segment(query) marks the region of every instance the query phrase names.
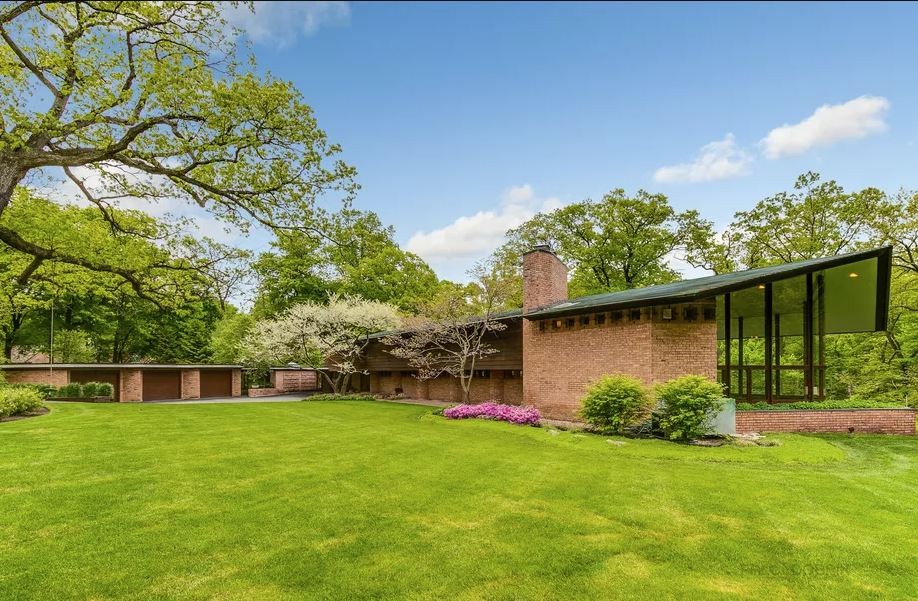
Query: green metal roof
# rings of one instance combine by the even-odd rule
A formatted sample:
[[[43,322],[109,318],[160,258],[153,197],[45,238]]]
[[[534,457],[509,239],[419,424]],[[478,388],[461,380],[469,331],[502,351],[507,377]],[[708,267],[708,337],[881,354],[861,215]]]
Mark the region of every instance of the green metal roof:
[[[879,258],[878,280],[882,278],[884,282],[878,288],[878,309],[883,306],[884,316],[888,305],[888,294],[891,259],[891,246],[874,249],[753,269],[744,271],[684,280],[666,284],[588,296],[555,303],[525,313],[527,319],[548,318],[600,310],[621,309],[692,301],[707,298],[741,289],[872,258]]]

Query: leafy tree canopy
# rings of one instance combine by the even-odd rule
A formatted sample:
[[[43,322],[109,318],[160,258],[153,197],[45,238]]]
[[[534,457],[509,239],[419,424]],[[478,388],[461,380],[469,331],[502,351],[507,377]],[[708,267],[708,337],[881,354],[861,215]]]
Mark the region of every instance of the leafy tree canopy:
[[[323,219],[322,236],[307,232],[280,232],[272,252],[263,254],[255,264],[261,283],[255,312],[260,315],[274,314],[298,302],[324,300],[329,292],[390,303],[409,313],[416,313],[440,285],[436,275],[422,259],[401,249],[394,240],[394,228],[384,226],[375,213],[346,208]]]
[[[177,199],[197,205],[244,229],[254,222],[274,228],[312,228],[314,203],[319,196],[333,192],[348,199],[355,190],[354,169],[336,158],[340,150],[318,126],[311,109],[291,83],[256,72],[253,58],[242,50],[221,15],[220,2],[165,1],[161,2],[13,2],[0,5],[0,218],[17,203],[16,189],[39,174],[69,179],[117,231],[134,233],[113,210],[123,198]],[[29,239],[14,220],[0,223],[0,242],[32,257],[72,264],[127,279],[142,295],[147,281],[135,281],[130,271],[99,256],[79,254],[45,240]]]
[[[620,188],[607,193],[600,201],[585,200],[548,213],[540,213],[522,225],[508,232],[508,241],[495,255],[505,271],[518,270],[522,254],[538,244],[548,244],[571,269],[571,295],[576,296],[638,287],[669,282],[678,279],[678,275],[666,262],[671,253],[685,246],[695,231],[704,226],[696,211],[676,212],[665,196],[640,190],[633,196],[629,196]]]

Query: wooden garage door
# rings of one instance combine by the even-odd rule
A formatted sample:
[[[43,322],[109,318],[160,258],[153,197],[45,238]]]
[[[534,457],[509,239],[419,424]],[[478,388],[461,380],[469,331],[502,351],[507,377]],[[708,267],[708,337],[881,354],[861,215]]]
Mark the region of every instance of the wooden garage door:
[[[142,371],[143,387],[142,400],[147,401],[177,399],[181,398],[181,373],[177,370],[146,370]]]
[[[200,394],[201,398],[216,397],[228,397],[232,395],[232,374],[231,370],[200,370]]]
[[[120,400],[120,392],[119,388],[120,379],[118,370],[70,370],[70,381],[79,383],[96,382],[105,382],[111,384],[114,390],[114,400]]]

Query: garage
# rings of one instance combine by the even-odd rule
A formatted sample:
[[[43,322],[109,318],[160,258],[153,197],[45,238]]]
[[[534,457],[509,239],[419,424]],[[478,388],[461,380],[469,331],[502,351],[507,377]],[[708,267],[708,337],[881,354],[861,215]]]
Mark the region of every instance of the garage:
[[[232,370],[202,370],[200,372],[200,398],[223,397],[228,397],[232,396]]]
[[[143,371],[142,378],[143,385],[142,392],[142,401],[168,400],[181,398],[181,372],[177,370],[148,369]]]
[[[80,383],[95,382],[99,382],[108,383],[112,385],[114,392],[114,401],[120,401],[120,373],[116,370],[78,370],[74,369],[70,371],[70,382]]]

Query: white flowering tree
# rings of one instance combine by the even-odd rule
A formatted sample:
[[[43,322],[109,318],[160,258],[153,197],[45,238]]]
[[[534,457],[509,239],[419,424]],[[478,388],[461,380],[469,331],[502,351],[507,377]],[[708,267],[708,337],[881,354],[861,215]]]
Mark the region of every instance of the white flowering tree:
[[[400,322],[397,310],[388,304],[356,297],[331,295],[327,304],[307,302],[294,305],[275,319],[260,321],[243,343],[243,360],[247,365],[264,368],[293,361],[317,370],[336,394],[347,391],[352,375],[361,372],[360,360],[371,334],[396,328]]]

